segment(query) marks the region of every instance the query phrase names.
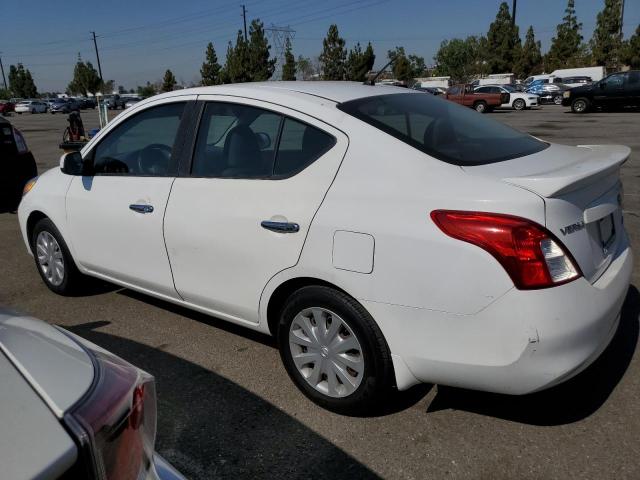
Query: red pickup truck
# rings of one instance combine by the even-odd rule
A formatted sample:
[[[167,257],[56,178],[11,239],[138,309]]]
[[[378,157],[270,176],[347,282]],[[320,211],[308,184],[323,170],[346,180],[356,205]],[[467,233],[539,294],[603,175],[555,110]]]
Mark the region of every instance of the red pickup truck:
[[[456,103],[473,108],[480,113],[489,112],[505,103],[508,104],[510,100],[510,93],[483,93],[475,92],[473,86],[469,84],[459,84],[449,88],[445,94],[445,98]]]

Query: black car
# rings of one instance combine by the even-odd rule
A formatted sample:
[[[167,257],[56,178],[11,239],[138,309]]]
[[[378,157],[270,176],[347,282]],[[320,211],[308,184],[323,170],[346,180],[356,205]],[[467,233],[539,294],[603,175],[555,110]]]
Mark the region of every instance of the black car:
[[[105,96],[103,101],[107,106],[107,108],[111,110],[113,109],[117,110],[118,108],[125,109],[125,105],[128,98],[122,97],[118,95],[113,95],[109,96]]]
[[[19,130],[12,126],[10,122],[4,118],[0,118],[0,159],[2,159],[2,175],[0,175],[0,211],[12,211],[16,210],[22,196],[23,189],[28,180],[37,176],[37,168],[35,160],[32,154],[29,150],[22,134]]]
[[[416,90],[434,95],[441,95],[442,93],[441,91],[433,87],[426,87],[414,86],[413,89]]]
[[[583,113],[597,109],[618,109],[626,107],[640,107],[640,70],[634,70],[630,71],[614,73],[597,82],[587,85],[574,88],[564,93],[562,104],[565,106],[571,106],[573,113]]]

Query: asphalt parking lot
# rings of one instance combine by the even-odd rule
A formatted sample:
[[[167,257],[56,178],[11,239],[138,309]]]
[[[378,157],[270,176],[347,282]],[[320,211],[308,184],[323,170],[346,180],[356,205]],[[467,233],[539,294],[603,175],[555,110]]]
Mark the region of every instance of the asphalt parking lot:
[[[512,397],[437,386],[421,386],[389,398],[386,413],[374,418],[348,418],[324,411],[305,398],[287,377],[273,339],[125,289],[106,286],[80,298],[57,297],[44,286],[20,237],[16,214],[0,213],[0,303],[65,327],[155,375],[159,400],[157,450],[189,478],[316,478],[339,479],[381,478],[400,479],[447,478],[484,479],[519,478],[640,479],[640,361],[638,352],[640,301],[640,267],[636,263],[619,330],[604,355],[580,376],[552,390],[524,397]],[[640,112],[626,112],[573,115],[565,107],[547,106],[537,110],[496,112],[489,116],[549,141],[567,144],[626,144],[634,151],[623,169],[625,223],[637,256],[640,251]],[[40,171],[56,166],[61,152],[57,147],[66,124],[66,115],[23,115],[9,118],[22,131],[37,160]],[[97,112],[87,110],[82,115],[87,130],[97,125]]]

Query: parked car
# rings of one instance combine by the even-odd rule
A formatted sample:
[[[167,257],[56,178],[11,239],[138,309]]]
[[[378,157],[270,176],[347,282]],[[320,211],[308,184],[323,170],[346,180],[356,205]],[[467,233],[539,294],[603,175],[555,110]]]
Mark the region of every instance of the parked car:
[[[134,97],[128,97],[126,100],[125,104],[125,108],[129,108],[131,107],[142,100],[142,98]]]
[[[24,100],[15,105],[15,112],[19,114],[26,113],[33,113],[31,114],[40,113],[46,113],[48,108],[47,104],[45,102],[37,100]]]
[[[125,109],[125,105],[127,98],[119,95],[112,95],[103,97],[103,102],[107,105],[107,109],[116,110],[120,108]]]
[[[441,95],[442,93],[438,88],[432,87],[422,87],[417,85],[412,87],[415,90],[423,92],[432,94],[433,95]]]
[[[533,81],[526,90],[526,93],[534,94],[538,96],[540,104],[551,103],[558,105],[562,104],[563,95],[565,91],[569,90],[569,87],[561,83],[549,83],[548,80],[540,79]]]
[[[46,480],[64,479],[183,480],[182,476],[154,451],[156,428],[156,399],[155,382],[152,376],[105,350],[59,327],[0,308],[0,375],[3,380],[0,441],[0,457],[4,479],[35,478]]]
[[[640,107],[640,70],[633,70],[631,71],[615,73],[606,77],[600,81],[564,92],[562,104],[566,106],[571,106],[573,113],[585,113],[597,109],[617,109],[627,107]]]
[[[67,114],[71,112],[72,104],[66,99],[55,99],[50,103],[49,110],[51,114],[60,113]]]
[[[468,84],[461,84],[450,87],[444,96],[446,99],[465,106],[470,107],[481,113],[489,112],[503,104],[510,104],[510,97],[509,93],[488,93],[475,91],[472,85]]]
[[[277,337],[285,369],[302,392],[320,405],[341,412],[364,412],[393,385],[402,391],[421,381],[512,394],[536,392],[569,379],[596,359],[614,335],[632,271],[632,255],[622,219],[620,167],[630,156],[629,147],[608,145],[575,147],[546,143],[441,98],[407,89],[345,82],[267,82],[188,89],[153,96],[115,118],[80,151],[63,155],[60,168],[50,170],[32,182],[19,207],[19,222],[27,250],[35,256],[35,266],[49,290],[68,295],[93,276]]]
[[[561,83],[565,85],[570,88],[575,88],[573,87],[581,86],[592,83],[591,77],[585,76],[576,76],[572,77],[565,77],[561,79]]]
[[[0,115],[6,115],[10,113],[15,111],[15,106],[11,101],[1,100],[0,101]]]
[[[490,85],[488,86],[481,86],[474,89],[478,93],[505,93],[509,94],[509,102],[501,104],[500,108],[512,108],[516,110],[524,110],[524,109],[538,106],[538,96],[536,95],[522,92],[518,92],[515,88],[508,85]]]
[[[37,168],[35,160],[27,145],[22,133],[10,123],[7,119],[0,117],[0,156],[2,168],[2,175],[0,175],[0,210],[7,210],[12,211],[16,210],[22,196],[23,189],[27,181],[37,176]]]
[[[92,98],[86,98],[82,97],[84,98],[75,99],[78,101],[80,109],[92,109],[96,108],[96,103],[94,99]]]

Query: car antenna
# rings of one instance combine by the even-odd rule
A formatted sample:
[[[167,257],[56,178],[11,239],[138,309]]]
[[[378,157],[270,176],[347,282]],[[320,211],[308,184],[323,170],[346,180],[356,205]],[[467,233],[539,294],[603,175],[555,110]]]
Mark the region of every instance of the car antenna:
[[[375,86],[375,82],[380,75],[385,72],[385,70],[397,60],[399,56],[397,53],[396,55],[394,55],[392,59],[381,69],[376,74],[371,80],[364,80],[363,85]]]

